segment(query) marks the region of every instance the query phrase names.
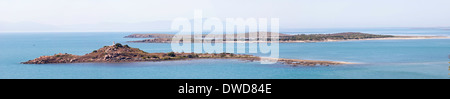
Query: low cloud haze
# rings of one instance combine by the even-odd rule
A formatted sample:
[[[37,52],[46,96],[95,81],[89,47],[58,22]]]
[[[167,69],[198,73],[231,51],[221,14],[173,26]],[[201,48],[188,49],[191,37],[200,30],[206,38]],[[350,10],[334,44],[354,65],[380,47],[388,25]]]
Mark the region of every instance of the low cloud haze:
[[[280,29],[297,28],[365,28],[388,27],[450,27],[449,0],[343,0],[0,0],[0,32],[7,32],[60,31],[64,32],[79,31],[150,31],[169,30],[172,19],[179,17],[193,18],[194,10],[198,9],[203,10],[203,17],[217,17],[225,20],[225,18],[280,18]]]

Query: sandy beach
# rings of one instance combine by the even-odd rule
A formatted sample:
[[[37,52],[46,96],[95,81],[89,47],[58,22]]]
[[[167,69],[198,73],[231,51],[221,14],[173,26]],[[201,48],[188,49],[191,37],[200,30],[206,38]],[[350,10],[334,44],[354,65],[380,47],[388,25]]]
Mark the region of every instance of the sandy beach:
[[[450,37],[444,36],[394,36],[396,37],[382,38],[377,38],[363,39],[359,39],[343,40],[332,40],[316,41],[280,41],[280,43],[302,43],[319,42],[331,42],[348,41],[352,41],[369,40],[407,40],[424,39],[450,39]]]
[[[370,40],[408,40],[425,39],[450,39],[450,37],[444,36],[394,36],[396,37],[380,38],[375,38],[363,39],[359,39],[341,40],[333,40],[333,39],[318,41],[306,41],[302,40],[284,41],[279,41],[279,43],[306,43],[323,42],[331,42],[348,41],[353,41]],[[223,41],[223,43],[262,43],[266,42],[267,43],[271,41],[233,41]]]

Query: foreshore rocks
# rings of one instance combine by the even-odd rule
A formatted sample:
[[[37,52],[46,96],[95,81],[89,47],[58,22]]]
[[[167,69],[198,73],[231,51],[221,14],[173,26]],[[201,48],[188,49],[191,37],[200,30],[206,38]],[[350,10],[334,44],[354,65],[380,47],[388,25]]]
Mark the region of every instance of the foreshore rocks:
[[[78,58],[80,57],[76,55],[66,54],[58,53],[60,54],[56,54],[52,56],[42,56],[33,60],[27,61],[28,62],[23,62],[23,64],[39,64],[56,63],[72,63],[77,61],[77,57]]]

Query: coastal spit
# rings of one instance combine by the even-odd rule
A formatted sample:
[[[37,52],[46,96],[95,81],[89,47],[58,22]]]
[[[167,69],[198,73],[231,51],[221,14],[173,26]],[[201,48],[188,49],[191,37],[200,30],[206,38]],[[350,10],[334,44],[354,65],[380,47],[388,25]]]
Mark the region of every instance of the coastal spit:
[[[51,64],[74,63],[112,63],[135,62],[141,62],[164,61],[176,60],[199,59],[238,59],[248,61],[276,61],[279,63],[295,66],[301,65],[306,66],[314,66],[318,65],[325,66],[333,65],[352,64],[352,63],[343,62],[325,61],[304,60],[292,59],[281,59],[267,58],[250,55],[235,54],[229,53],[214,53],[210,54],[206,53],[177,53],[173,52],[167,53],[148,53],[136,48],[129,47],[128,45],[123,45],[119,43],[111,46],[104,46],[104,47],[87,54],[83,55],[75,55],[64,53],[56,54],[52,56],[43,56],[26,62],[22,62],[22,64]]]

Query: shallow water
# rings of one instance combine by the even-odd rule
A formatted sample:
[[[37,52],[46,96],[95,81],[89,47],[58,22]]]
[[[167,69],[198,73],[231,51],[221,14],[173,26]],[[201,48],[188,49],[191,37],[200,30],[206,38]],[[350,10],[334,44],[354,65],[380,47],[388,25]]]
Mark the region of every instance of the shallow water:
[[[279,64],[264,65],[257,62],[246,62],[238,60],[211,59],[156,62],[124,63],[115,64],[105,63],[58,64],[32,65],[19,64],[22,62],[36,58],[43,55],[52,55],[56,53],[68,53],[82,55],[93,51],[106,45],[111,45],[113,41],[130,45],[132,47],[139,48],[147,52],[171,52],[170,44],[138,43],[124,43],[127,41],[140,39],[121,38],[132,33],[0,33],[0,45],[2,46],[0,50],[0,78],[114,78],[145,78],[168,79],[187,78],[192,79],[199,78],[252,79],[297,79],[310,78],[314,79],[369,78],[436,78],[445,79],[449,78],[448,71],[449,61],[448,56],[450,53],[450,39],[403,40],[381,40],[359,41],[328,42],[312,43],[284,43],[280,44],[280,58],[339,61],[356,62],[362,64],[352,65],[305,67],[301,66],[295,67]],[[450,31],[429,29],[320,29],[310,30],[308,29],[298,29],[284,32],[293,34],[304,33],[331,33],[351,30],[379,34],[416,35],[441,35],[448,36]],[[292,31],[305,31],[303,32],[290,32]]]

